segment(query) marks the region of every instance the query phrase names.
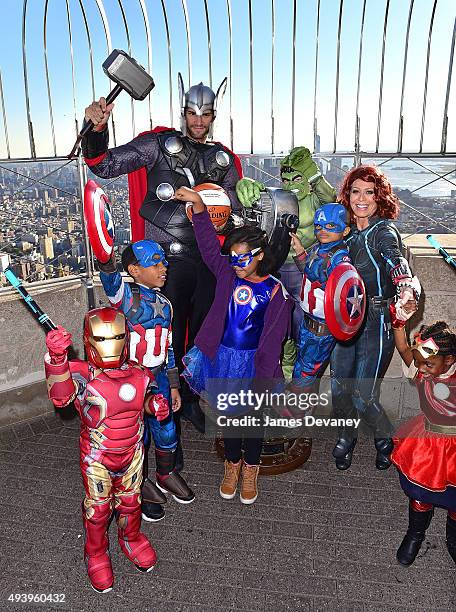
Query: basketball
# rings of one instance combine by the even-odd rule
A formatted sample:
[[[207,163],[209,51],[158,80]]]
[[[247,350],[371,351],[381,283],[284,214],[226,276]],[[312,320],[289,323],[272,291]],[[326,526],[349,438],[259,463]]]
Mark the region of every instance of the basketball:
[[[212,223],[216,228],[221,227],[227,222],[231,212],[231,204],[228,196],[224,189],[218,185],[210,183],[204,183],[194,187],[194,190],[198,192],[207,208]],[[189,219],[192,220],[192,208],[191,203],[187,203],[186,207],[186,211]]]

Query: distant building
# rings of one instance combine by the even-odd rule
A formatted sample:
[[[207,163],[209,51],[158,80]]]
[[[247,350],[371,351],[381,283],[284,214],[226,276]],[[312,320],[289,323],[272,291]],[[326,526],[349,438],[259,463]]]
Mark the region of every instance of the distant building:
[[[20,250],[24,252],[24,253],[31,250],[33,248],[33,244],[27,241],[20,241],[18,244]]]
[[[0,253],[0,272],[4,272],[9,265],[9,255],[6,253]]]
[[[44,258],[47,259],[53,259],[54,257],[54,253],[53,242],[52,237],[48,236],[40,239],[40,251]]]

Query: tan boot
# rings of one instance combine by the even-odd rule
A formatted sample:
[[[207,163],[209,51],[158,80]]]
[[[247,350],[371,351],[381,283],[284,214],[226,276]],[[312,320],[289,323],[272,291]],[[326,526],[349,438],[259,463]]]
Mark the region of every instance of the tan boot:
[[[249,465],[243,462],[242,467],[242,478],[240,496],[240,501],[244,504],[253,504],[258,496],[257,480],[259,472],[259,465]]]
[[[219,491],[222,498],[227,499],[233,499],[236,493],[241,467],[241,461],[235,463],[225,460],[224,464],[225,466],[225,471],[224,475]]]

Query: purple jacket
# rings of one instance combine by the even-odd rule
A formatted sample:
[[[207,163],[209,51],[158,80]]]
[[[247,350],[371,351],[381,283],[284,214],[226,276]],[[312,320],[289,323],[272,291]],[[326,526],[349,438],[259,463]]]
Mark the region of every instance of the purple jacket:
[[[206,210],[197,214],[193,214],[193,225],[200,252],[205,263],[215,276],[217,280],[215,296],[211,307],[195,340],[195,345],[212,360],[215,356],[223,335],[227,310],[234,288],[235,274],[229,263],[228,257],[221,255],[219,242],[208,214]],[[264,326],[255,355],[255,376],[259,379],[279,378],[283,376],[280,364],[280,359],[283,341],[289,327],[292,305],[292,300],[281,285],[266,309]]]

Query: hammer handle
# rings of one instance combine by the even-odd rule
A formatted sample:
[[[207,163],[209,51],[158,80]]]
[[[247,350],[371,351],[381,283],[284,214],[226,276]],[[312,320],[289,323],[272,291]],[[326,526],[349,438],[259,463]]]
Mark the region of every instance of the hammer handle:
[[[94,125],[92,121],[88,121],[80,132],[71,152],[68,156],[69,159],[75,157],[77,151],[80,143],[83,137],[93,129]],[[113,90],[111,90],[106,99],[107,105],[111,104],[116,98],[124,89],[117,83]]]

